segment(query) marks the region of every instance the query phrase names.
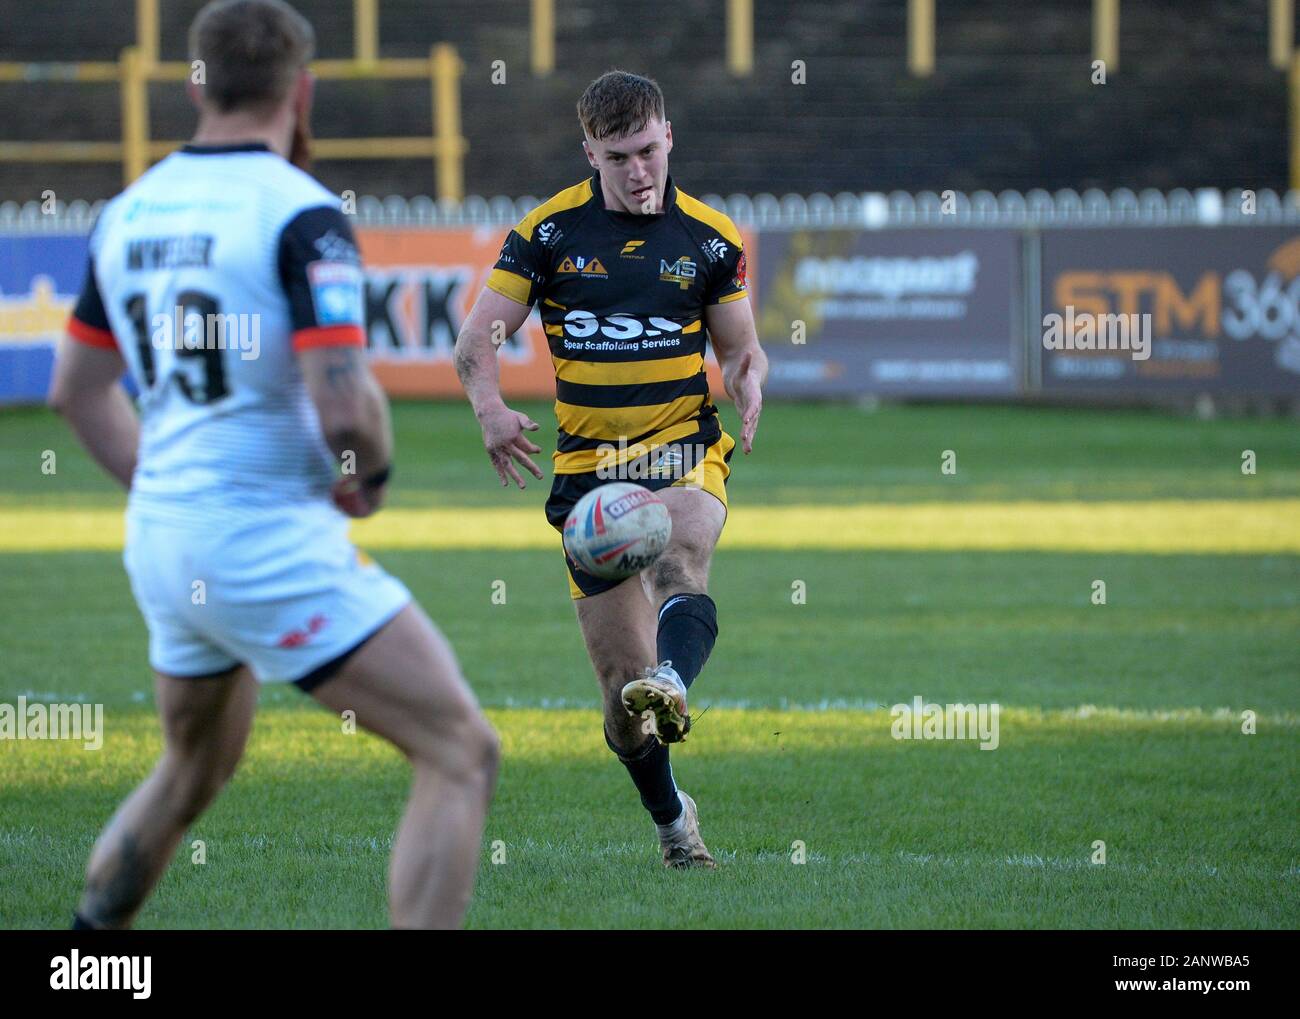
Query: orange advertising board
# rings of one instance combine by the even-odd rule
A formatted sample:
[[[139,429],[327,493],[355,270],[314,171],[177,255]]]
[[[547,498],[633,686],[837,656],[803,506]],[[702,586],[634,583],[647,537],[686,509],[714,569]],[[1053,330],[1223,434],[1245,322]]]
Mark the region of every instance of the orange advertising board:
[[[507,227],[442,229],[422,228],[363,228],[356,231],[366,271],[368,349],[376,376],[391,396],[407,397],[464,398],[452,359],[456,335],[497,260]],[[554,398],[554,366],[538,315],[534,309],[519,332],[500,347],[498,355],[502,394],[507,397]],[[706,364],[715,400],[725,398],[716,359],[710,354]],[[756,278],[754,233],[744,232],[751,281]]]
[[[506,230],[494,227],[453,229],[360,229],[357,236],[366,269],[368,344],[375,374],[390,396],[464,397],[453,363],[455,335],[487,279],[501,249]],[[503,344],[498,356],[503,394],[510,396],[554,397],[554,376],[549,350],[535,311],[518,333]]]

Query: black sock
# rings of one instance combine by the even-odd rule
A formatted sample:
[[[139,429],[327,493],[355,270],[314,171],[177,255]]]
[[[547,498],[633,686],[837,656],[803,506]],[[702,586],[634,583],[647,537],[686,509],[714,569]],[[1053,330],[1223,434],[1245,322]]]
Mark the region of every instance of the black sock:
[[[74,912],[74,918],[71,930],[95,930],[96,928],[82,917],[79,912]]]
[[[688,689],[704,667],[714,646],[718,631],[715,604],[707,594],[674,594],[660,607],[656,645],[658,661],[671,660],[672,666]]]
[[[630,757],[624,757],[605,734],[606,743],[627,769],[640,795],[642,804],[650,813],[656,824],[668,824],[677,819],[683,810],[671,772],[668,747],[661,745],[654,736],[650,736],[644,745]]]

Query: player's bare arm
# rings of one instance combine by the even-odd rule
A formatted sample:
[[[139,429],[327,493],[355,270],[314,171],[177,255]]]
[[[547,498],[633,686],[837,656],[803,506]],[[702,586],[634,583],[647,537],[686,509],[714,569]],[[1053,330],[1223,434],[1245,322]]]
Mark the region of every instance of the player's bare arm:
[[[323,436],[330,449],[350,471],[336,483],[334,493],[335,504],[351,516],[366,516],[376,511],[382,503],[392,448],[391,424],[387,399],[370,369],[363,348],[339,346],[307,349],[297,353],[300,369],[319,417]]]
[[[705,310],[705,320],[715,352],[722,370],[725,390],[734,402],[742,423],[742,446],[745,453],[750,453],[762,408],[762,388],[768,374],[768,360],[758,341],[751,305],[748,298],[709,306]]]
[[[136,464],[139,441],[139,419],[119,381],[127,367],[117,350],[90,346],[65,337],[55,363],[54,374],[47,402],[52,409],[66,418],[81,444],[98,464],[124,487],[129,489]]]
[[[539,480],[544,474],[529,456],[542,450],[522,433],[539,429],[539,425],[525,414],[511,410],[501,398],[497,357],[498,345],[523,326],[531,307],[512,300],[485,287],[461,328],[455,348],[455,367],[482,429],[484,445],[503,486],[513,480],[521,490],[527,486],[515,467],[516,461]]]

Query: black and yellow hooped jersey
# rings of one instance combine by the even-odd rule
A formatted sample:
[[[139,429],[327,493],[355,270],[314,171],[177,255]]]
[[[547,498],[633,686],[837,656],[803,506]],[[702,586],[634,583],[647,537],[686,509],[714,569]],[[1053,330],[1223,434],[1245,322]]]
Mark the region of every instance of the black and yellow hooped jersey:
[[[662,214],[639,215],[605,209],[598,173],[557,194],[524,218],[510,233],[486,286],[523,305],[537,303],[555,367],[559,434],[553,467],[557,474],[587,473],[602,465],[625,462],[661,444],[683,442],[705,448],[722,437],[704,366],[707,333],[703,318],[705,307],[746,297],[746,264],[740,234],[728,216],[679,191],[668,177]]]

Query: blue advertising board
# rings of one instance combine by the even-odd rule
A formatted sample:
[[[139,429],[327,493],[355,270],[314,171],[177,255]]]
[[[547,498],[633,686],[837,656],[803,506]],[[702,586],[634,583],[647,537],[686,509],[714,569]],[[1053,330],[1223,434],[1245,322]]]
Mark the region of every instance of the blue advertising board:
[[[0,404],[40,402],[47,391],[57,343],[82,286],[86,268],[87,236],[80,234],[0,234]]]

